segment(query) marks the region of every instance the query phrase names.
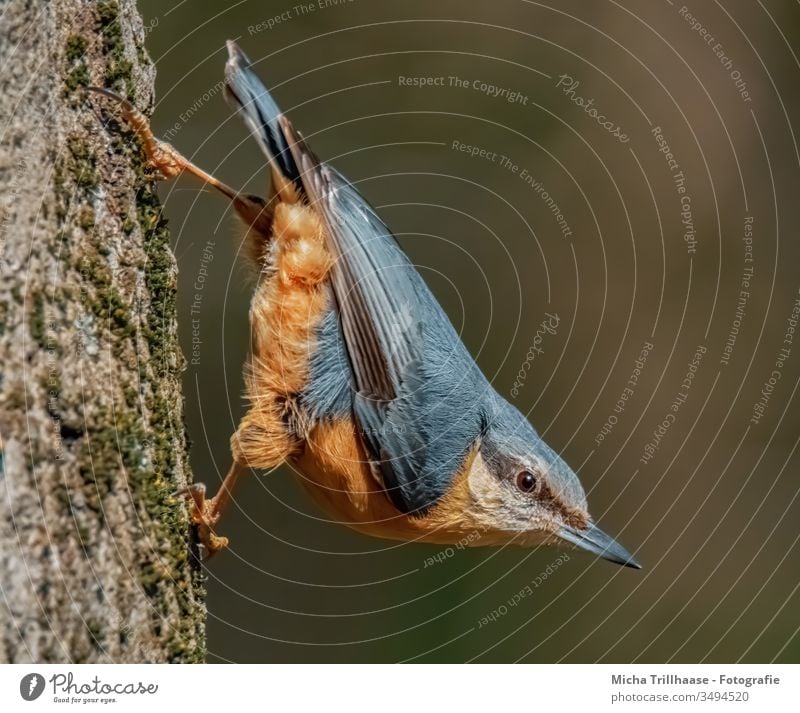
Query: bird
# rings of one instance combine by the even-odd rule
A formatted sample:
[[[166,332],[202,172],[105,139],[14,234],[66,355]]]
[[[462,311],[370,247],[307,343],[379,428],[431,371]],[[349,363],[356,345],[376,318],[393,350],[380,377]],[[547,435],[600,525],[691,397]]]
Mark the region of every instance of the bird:
[[[192,484],[184,491],[200,543],[209,557],[230,545],[216,531],[241,474],[249,470],[271,471],[288,462],[314,500],[338,521],[364,534],[386,539],[444,545],[466,542],[471,546],[557,545],[583,549],[611,562],[639,569],[638,560],[594,522],[579,477],[516,408],[500,395],[479,368],[437,300],[390,230],[349,180],[317,156],[262,83],[245,53],[229,40],[223,96],[259,144],[272,177],[268,198],[238,192],[186,159],[173,146],[154,137],[147,118],[124,98],[98,86],[91,89],[115,100],[138,137],[157,178],[168,179],[187,171],[228,197],[244,227],[243,244],[257,274],[249,311],[251,347],[244,374],[247,410],[231,438],[232,464],[216,496],[208,498],[204,484]]]

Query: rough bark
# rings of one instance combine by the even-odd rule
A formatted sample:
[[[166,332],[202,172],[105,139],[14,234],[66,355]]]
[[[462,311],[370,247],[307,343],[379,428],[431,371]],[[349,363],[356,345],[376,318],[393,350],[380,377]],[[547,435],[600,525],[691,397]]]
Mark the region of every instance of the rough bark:
[[[132,135],[107,112],[108,104],[88,96],[82,88],[88,83],[112,88],[145,109],[152,103],[154,71],[143,47],[144,33],[133,0],[94,2],[75,0],[11,0],[0,5],[0,440],[0,661],[117,662],[200,661],[204,655],[204,610],[202,583],[190,547],[186,507],[173,493],[189,479],[180,374],[184,362],[177,343],[175,295],[176,271],[159,205]]]

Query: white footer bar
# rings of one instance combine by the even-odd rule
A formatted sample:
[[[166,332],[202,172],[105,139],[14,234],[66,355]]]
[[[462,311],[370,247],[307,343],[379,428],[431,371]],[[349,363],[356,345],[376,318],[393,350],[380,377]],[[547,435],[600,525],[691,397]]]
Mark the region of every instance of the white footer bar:
[[[264,710],[286,713],[318,710],[327,713],[411,713],[415,711],[453,710],[458,713],[549,710],[622,711],[661,710],[669,712],[711,710],[756,711],[798,710],[800,695],[800,666],[791,665],[467,665],[198,665],[194,666],[140,665],[48,665],[27,664],[0,666],[0,707],[1,711],[98,710],[229,712]]]

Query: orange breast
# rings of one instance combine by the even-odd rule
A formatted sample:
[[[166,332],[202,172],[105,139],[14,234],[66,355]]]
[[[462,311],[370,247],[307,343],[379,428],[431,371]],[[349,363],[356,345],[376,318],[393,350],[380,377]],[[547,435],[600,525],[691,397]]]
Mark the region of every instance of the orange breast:
[[[317,423],[306,440],[302,453],[291,459],[300,472],[300,480],[318,504],[338,522],[372,536],[406,541],[411,540],[442,544],[452,544],[464,536],[465,527],[460,516],[466,491],[466,478],[458,476],[450,493],[435,507],[423,517],[412,517],[397,510],[370,471],[367,456],[353,423],[347,420]]]

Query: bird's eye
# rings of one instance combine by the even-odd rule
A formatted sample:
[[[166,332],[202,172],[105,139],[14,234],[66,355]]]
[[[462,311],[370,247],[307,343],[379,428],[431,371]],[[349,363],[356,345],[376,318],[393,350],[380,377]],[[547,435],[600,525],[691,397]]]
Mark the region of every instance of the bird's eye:
[[[528,470],[519,472],[516,478],[516,484],[518,489],[522,492],[528,494],[535,490],[537,483],[536,477]]]

